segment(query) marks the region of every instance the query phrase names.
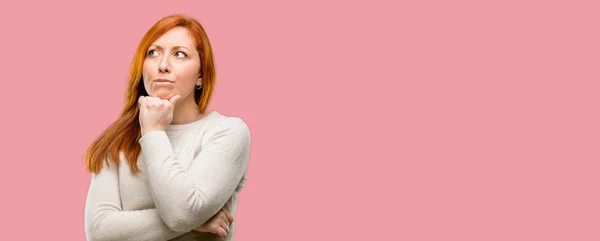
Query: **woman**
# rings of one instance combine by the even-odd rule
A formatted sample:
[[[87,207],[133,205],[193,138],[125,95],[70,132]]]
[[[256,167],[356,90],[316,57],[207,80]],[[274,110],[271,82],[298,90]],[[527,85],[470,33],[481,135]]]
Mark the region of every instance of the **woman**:
[[[206,110],[215,82],[215,74],[212,49],[204,29],[196,20],[179,15],[173,15],[162,19],[150,28],[142,40],[133,59],[130,75],[125,107],[120,117],[100,135],[87,152],[86,159],[87,168],[92,174],[85,209],[85,229],[87,239],[96,241],[105,240],[212,240],[220,237],[232,241],[236,232],[233,217],[236,212],[238,193],[245,183],[251,139],[248,127],[242,119],[223,115],[215,111]]]

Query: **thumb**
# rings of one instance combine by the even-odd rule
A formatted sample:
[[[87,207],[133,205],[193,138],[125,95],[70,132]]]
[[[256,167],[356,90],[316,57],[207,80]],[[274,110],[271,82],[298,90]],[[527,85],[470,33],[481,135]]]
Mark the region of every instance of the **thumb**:
[[[172,97],[169,99],[169,102],[174,106],[181,97],[180,95],[176,95]]]

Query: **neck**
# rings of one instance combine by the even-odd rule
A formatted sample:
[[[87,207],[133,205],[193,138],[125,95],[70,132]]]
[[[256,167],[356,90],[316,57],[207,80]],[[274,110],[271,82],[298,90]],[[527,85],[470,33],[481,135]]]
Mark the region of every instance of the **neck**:
[[[176,105],[173,114],[173,119],[170,125],[178,125],[187,124],[198,120],[201,114],[198,106],[192,98],[186,98],[186,100],[180,100]]]

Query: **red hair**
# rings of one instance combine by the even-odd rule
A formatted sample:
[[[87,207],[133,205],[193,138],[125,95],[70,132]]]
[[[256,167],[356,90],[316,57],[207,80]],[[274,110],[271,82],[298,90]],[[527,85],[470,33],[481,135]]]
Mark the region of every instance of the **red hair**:
[[[208,38],[201,24],[195,19],[181,15],[175,14],[166,17],[160,20],[149,29],[140,42],[133,59],[128,79],[128,88],[125,98],[125,106],[119,118],[113,123],[92,143],[87,152],[85,158],[87,170],[93,173],[98,173],[102,168],[104,163],[109,164],[109,159],[119,164],[121,151],[129,163],[132,173],[140,172],[136,161],[141,151],[139,143],[141,136],[141,129],[139,125],[139,108],[137,102],[138,98],[143,95],[148,95],[142,82],[142,70],[147,51],[150,45],[169,30],[176,27],[183,27],[188,29],[191,35],[196,41],[196,47],[200,55],[201,73],[203,85],[201,89],[195,91],[194,96],[201,112],[205,111],[213,91],[215,79],[215,72],[212,49]]]

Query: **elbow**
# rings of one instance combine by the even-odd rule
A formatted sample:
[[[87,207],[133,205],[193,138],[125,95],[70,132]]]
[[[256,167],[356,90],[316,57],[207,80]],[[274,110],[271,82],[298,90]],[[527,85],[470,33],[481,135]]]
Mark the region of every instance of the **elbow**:
[[[102,236],[94,232],[96,231],[91,231],[86,233],[86,240],[89,241],[108,241],[107,239],[103,239],[101,238]]]
[[[108,237],[107,235],[103,234],[102,230],[96,227],[90,225],[86,225],[85,232],[86,240],[91,241],[111,241]]]
[[[86,214],[85,223],[85,232],[86,240],[91,241],[113,241],[117,239],[113,233],[109,229],[106,224],[105,219],[107,214],[99,215],[94,215]]]

